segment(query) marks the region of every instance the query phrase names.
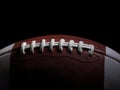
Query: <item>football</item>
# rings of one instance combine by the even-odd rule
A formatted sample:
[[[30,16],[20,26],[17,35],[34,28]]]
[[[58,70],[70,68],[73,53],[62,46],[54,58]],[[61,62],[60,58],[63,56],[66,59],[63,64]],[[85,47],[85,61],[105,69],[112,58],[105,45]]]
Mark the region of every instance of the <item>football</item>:
[[[120,90],[120,54],[108,47],[97,42],[87,39],[79,37],[67,35],[49,35],[45,36],[42,36],[28,39],[17,42],[10,45],[0,50],[0,90],[15,90],[32,89],[36,90],[53,89],[59,90],[57,89],[70,89],[77,90],[75,89],[84,90],[88,89],[91,90]]]

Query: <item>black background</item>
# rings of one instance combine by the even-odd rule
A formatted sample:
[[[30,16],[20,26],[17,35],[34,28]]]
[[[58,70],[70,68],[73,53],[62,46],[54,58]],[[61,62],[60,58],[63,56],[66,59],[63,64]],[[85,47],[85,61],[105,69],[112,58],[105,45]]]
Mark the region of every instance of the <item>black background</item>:
[[[88,8],[83,10],[83,9],[76,10],[68,9],[61,9],[63,10],[57,9],[50,9],[48,8],[43,10],[43,9],[36,10],[34,9],[29,8],[23,9],[16,9],[13,7],[14,9],[8,8],[4,10],[3,9],[1,20],[0,39],[0,48],[2,48],[8,45],[16,42],[22,40],[34,37],[46,35],[55,34],[61,34],[77,36],[85,38],[90,39],[108,46],[118,52],[120,52],[119,45],[120,47],[119,38],[119,34],[118,30],[120,30],[118,20],[119,22],[118,16],[119,16],[117,11],[110,9],[95,9],[93,10]]]

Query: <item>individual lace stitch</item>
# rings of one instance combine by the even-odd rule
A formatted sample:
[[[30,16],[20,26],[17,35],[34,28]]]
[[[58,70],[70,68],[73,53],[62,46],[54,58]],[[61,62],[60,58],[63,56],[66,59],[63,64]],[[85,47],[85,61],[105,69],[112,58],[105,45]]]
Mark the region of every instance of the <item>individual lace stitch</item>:
[[[33,54],[35,51],[34,50],[35,48],[39,48],[41,52],[44,52],[44,48],[46,47],[50,47],[49,48],[52,52],[54,47],[59,47],[57,48],[61,51],[63,51],[63,47],[69,48],[68,49],[68,51],[72,52],[73,48],[76,48],[80,54],[81,52],[82,54],[83,49],[87,49],[89,55],[92,55],[94,51],[94,45],[90,44],[86,44],[82,41],[77,42],[79,43],[74,42],[74,40],[69,40],[69,42],[66,42],[65,39],[60,39],[60,41],[58,42],[54,40],[56,39],[51,39],[51,41],[50,42],[46,42],[46,39],[42,39],[41,42],[37,43],[35,42],[37,41],[32,41],[31,44],[27,44],[27,42],[23,42],[21,45],[21,50],[22,54],[25,54],[25,50],[27,49],[31,49],[30,50]]]

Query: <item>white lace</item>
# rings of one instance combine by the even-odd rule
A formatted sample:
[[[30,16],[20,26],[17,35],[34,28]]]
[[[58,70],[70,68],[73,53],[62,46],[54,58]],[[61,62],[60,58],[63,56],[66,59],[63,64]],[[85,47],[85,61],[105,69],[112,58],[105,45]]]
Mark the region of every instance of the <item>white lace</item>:
[[[46,47],[50,47],[49,48],[52,52],[54,47],[59,47],[57,48],[61,51],[63,51],[63,47],[67,47],[70,52],[72,52],[73,48],[76,48],[77,49],[79,53],[83,53],[81,52],[85,49],[87,49],[89,55],[92,55],[94,50],[94,45],[88,44],[84,44],[84,42],[82,41],[77,42],[79,43],[75,43],[74,40],[69,40],[69,42],[65,42],[65,39],[60,39],[60,41],[58,42],[55,41],[55,39],[51,39],[51,41],[50,42],[46,42],[45,38],[44,40],[43,38],[40,43],[36,43],[36,41],[32,41],[31,44],[27,44],[27,42],[23,42],[21,45],[21,50],[22,54],[25,54],[25,50],[27,49],[31,49],[30,50],[33,54],[35,51],[34,50],[35,48],[39,48],[41,52],[44,52],[44,48]]]

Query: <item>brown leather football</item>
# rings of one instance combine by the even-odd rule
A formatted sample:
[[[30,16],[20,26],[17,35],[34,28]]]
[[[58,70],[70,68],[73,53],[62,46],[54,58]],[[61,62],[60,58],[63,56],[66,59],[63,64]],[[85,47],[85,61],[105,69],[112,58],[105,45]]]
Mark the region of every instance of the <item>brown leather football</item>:
[[[18,42],[17,42],[6,47],[0,50],[0,90],[9,90],[7,89],[14,90],[32,89],[36,90],[53,89],[59,90],[57,89],[71,89],[76,90],[74,89],[85,90],[87,89],[92,90],[120,90],[120,54],[106,46],[91,40],[86,39],[74,36],[64,35],[46,35],[48,36],[43,36],[32,38]]]

